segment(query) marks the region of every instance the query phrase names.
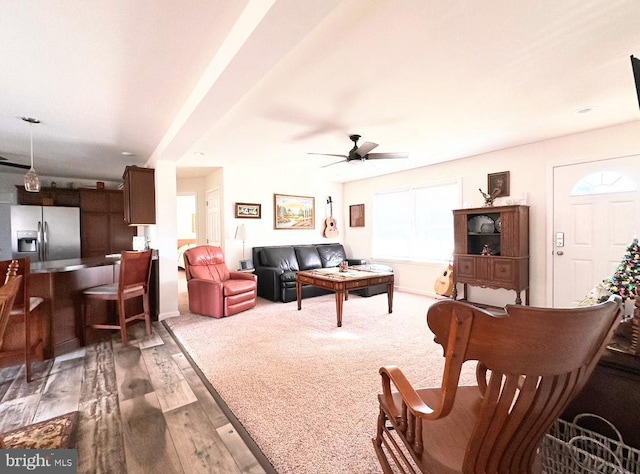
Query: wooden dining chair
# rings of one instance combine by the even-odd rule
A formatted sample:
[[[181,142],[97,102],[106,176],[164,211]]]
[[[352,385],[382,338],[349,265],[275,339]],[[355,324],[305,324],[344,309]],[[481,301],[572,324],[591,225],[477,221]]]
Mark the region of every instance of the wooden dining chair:
[[[83,291],[84,300],[83,311],[84,340],[86,345],[87,336],[86,332],[87,328],[99,329],[120,330],[123,345],[128,343],[127,326],[130,322],[140,320],[145,321],[146,331],[149,336],[152,332],[149,301],[149,283],[151,270],[152,250],[140,252],[134,251],[122,251],[118,282],[89,288]],[[89,309],[91,300],[115,301],[116,305],[115,323],[92,323]],[[131,315],[127,315],[127,302],[139,297],[142,301],[142,311]]]
[[[0,288],[0,350],[1,352],[5,341],[6,328],[8,327],[9,321],[16,296],[18,293],[23,277],[14,275],[5,282]]]
[[[28,383],[32,381],[32,363],[34,358],[42,359],[42,354],[44,342],[43,327],[43,298],[31,295],[31,275],[30,271],[31,263],[28,257],[10,260],[0,261],[0,275],[5,275],[5,285],[13,276],[22,276],[21,281],[4,333],[5,339],[4,344],[0,344],[0,360],[12,363],[17,360],[24,360],[25,366],[25,376]]]
[[[623,314],[619,296],[612,296],[608,301],[592,307],[569,309],[547,309],[507,304],[504,314],[491,313],[465,303],[449,300],[433,304],[428,310],[427,321],[437,343],[444,348],[445,363],[441,386],[436,388],[415,389],[397,366],[381,367],[382,393],[378,397],[380,408],[374,447],[383,471],[391,474],[391,460],[401,472],[449,474],[456,473],[540,473],[541,467],[537,452],[543,437],[551,425],[586,382]],[[466,361],[476,361],[477,386],[457,386],[462,367]]]

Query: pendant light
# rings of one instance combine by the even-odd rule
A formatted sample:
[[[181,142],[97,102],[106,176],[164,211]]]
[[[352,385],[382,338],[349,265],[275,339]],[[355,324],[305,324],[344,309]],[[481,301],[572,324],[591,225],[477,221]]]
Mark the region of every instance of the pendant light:
[[[22,119],[30,124],[30,144],[31,166],[27,173],[25,174],[24,178],[24,182],[25,190],[29,192],[39,192],[41,188],[40,180],[34,168],[33,163],[33,140],[32,125],[35,124],[40,123],[39,119],[28,117],[22,117]]]

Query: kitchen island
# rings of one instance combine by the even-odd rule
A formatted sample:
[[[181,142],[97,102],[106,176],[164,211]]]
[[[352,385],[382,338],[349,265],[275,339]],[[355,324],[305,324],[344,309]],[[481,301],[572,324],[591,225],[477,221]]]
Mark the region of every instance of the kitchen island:
[[[44,298],[43,337],[44,343],[43,354],[45,359],[53,358],[81,347],[83,330],[82,325],[83,290],[95,286],[117,282],[120,269],[120,253],[106,256],[39,262],[31,262],[31,295]],[[150,286],[150,302],[152,319],[157,319],[158,277],[157,255],[154,251],[154,256]],[[104,314],[99,316],[106,321],[108,317],[108,304],[104,304]],[[92,307],[92,315],[100,310]]]

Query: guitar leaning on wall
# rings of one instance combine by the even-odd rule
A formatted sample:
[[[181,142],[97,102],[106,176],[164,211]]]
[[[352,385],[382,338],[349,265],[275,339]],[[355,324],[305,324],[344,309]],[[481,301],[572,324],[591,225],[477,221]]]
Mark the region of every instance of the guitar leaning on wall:
[[[436,280],[434,287],[435,293],[441,296],[449,297],[452,293],[454,283],[453,276],[453,265],[449,264],[447,268]]]
[[[329,196],[326,203],[330,205],[330,217],[325,219],[325,228],[323,233],[324,237],[329,238],[334,238],[338,236],[337,224],[335,219],[333,218],[332,211],[332,200],[330,196]]]

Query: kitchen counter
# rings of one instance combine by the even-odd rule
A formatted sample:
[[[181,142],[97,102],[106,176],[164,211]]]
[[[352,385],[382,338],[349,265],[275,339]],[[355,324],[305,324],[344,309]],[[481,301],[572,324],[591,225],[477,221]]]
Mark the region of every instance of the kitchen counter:
[[[40,262],[32,262],[30,284],[32,296],[42,297],[44,301],[43,337],[44,341],[44,358],[49,359],[76,349],[95,340],[96,336],[103,337],[109,335],[105,330],[96,335],[94,331],[85,342],[82,313],[83,307],[83,291],[88,288],[117,282],[120,270],[120,253],[105,256]],[[152,319],[157,321],[158,311],[158,253],[154,252],[150,285],[150,307]],[[109,306],[106,301],[102,304],[92,304],[91,313],[97,320],[108,321],[110,316]]]
[[[109,256],[99,257],[79,258],[31,263],[31,274],[64,272],[73,271],[86,268],[90,268],[116,264],[120,263],[120,254],[107,255]]]

